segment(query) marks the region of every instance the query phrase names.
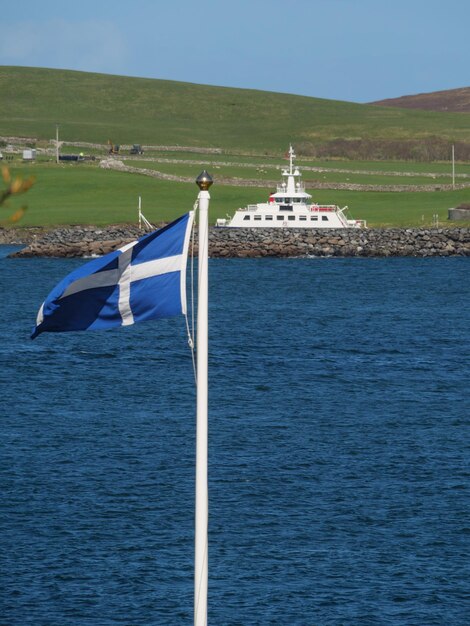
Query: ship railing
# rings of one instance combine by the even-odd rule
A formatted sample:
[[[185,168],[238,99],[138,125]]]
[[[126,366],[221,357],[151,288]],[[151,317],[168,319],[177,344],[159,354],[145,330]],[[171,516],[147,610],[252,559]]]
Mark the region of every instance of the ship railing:
[[[347,205],[340,209],[337,206],[338,210],[337,215],[345,227],[349,227],[349,221],[344,213],[348,210],[348,206]]]
[[[295,191],[296,193],[298,192],[305,193],[305,188],[304,184],[300,183],[297,187],[296,185]],[[277,185],[277,193],[282,193],[286,194],[286,187],[281,185]]]
[[[237,211],[239,212],[256,211],[258,207],[257,206],[256,204],[252,204],[250,205],[246,205],[248,206],[238,208]]]
[[[367,221],[362,219],[358,219],[354,220],[348,220],[348,222],[352,221],[355,225],[358,228],[362,228],[367,229]]]
[[[326,212],[336,212],[338,209],[337,205],[314,205],[316,204],[312,205],[311,204],[310,211],[315,212],[315,211]]]

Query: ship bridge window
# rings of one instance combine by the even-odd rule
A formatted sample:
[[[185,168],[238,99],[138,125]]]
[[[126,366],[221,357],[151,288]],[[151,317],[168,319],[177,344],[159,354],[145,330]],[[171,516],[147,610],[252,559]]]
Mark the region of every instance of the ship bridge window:
[[[293,209],[292,205],[280,205],[279,210],[284,211],[293,211]]]
[[[328,221],[328,216],[322,216],[322,221]]]
[[[243,218],[244,221],[249,220],[250,220],[251,215],[250,217],[250,215],[245,215]]]
[[[295,215],[288,215],[287,217],[289,221],[294,221],[295,219]]]

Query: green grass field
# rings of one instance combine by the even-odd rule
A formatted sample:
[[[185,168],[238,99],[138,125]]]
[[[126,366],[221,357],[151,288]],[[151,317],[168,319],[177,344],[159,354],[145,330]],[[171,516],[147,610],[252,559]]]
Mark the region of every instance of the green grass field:
[[[11,170],[13,175],[27,176],[33,174],[36,178],[36,183],[29,192],[20,198],[15,197],[8,208],[10,213],[23,202],[28,203],[28,209],[19,226],[52,226],[62,224],[94,224],[101,226],[112,223],[137,223],[138,196],[141,195],[145,217],[157,225],[170,220],[192,208],[198,191],[195,184],[162,181],[143,175],[104,170],[95,165],[83,164],[69,164],[38,163],[31,165],[18,165]],[[318,190],[311,194],[317,202],[349,206],[351,217],[367,220],[369,226],[427,226],[433,223],[433,215],[438,214],[441,223],[447,223],[447,209],[469,200],[470,190],[438,192],[354,192],[339,190]],[[263,186],[247,188],[217,184],[217,173],[212,171],[215,182],[211,190],[211,205],[210,218],[212,222],[249,203],[264,201],[272,188]],[[195,179],[201,170],[200,166],[188,169],[188,175]],[[452,222],[452,226],[463,224]]]
[[[171,185],[143,176],[103,170],[95,166],[83,164],[75,165],[45,165],[37,164],[12,168],[12,174],[35,175],[36,183],[26,195],[11,200],[11,209],[25,201],[29,207],[21,222],[21,226],[51,226],[57,224],[89,224],[104,225],[112,223],[131,223],[137,221],[138,196],[142,197],[144,213],[153,220],[166,221],[191,208],[197,191],[196,184],[192,190],[189,185]]]

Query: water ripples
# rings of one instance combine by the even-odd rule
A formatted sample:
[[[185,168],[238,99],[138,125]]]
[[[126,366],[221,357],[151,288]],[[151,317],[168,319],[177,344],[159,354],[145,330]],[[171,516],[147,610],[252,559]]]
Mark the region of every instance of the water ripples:
[[[468,363],[469,315],[462,298],[469,288],[468,259],[311,259],[212,260],[210,326],[210,556],[209,623],[222,625],[377,626],[462,626],[467,623],[469,525],[468,520]],[[32,343],[28,336],[39,304],[52,286],[81,260],[0,260],[0,281],[8,299],[0,325],[2,412],[2,511],[0,518],[2,589],[0,597],[0,621],[9,626],[92,626],[186,624],[192,622],[195,390],[183,320],[144,324],[120,331],[44,335]]]

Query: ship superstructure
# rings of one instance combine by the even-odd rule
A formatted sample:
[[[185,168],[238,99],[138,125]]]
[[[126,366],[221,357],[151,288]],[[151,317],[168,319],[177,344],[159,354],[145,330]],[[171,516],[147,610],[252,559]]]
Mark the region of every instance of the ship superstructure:
[[[312,196],[306,192],[299,168],[294,165],[295,154],[292,145],[288,150],[289,168],[282,170],[283,181],[277,188],[276,192],[271,194],[267,202],[247,205],[246,207],[238,209],[231,218],[217,220],[216,225],[222,227],[236,227],[315,228],[362,228],[366,226],[364,220],[349,220],[345,215],[346,207],[341,208],[336,205],[322,205],[312,202]]]

